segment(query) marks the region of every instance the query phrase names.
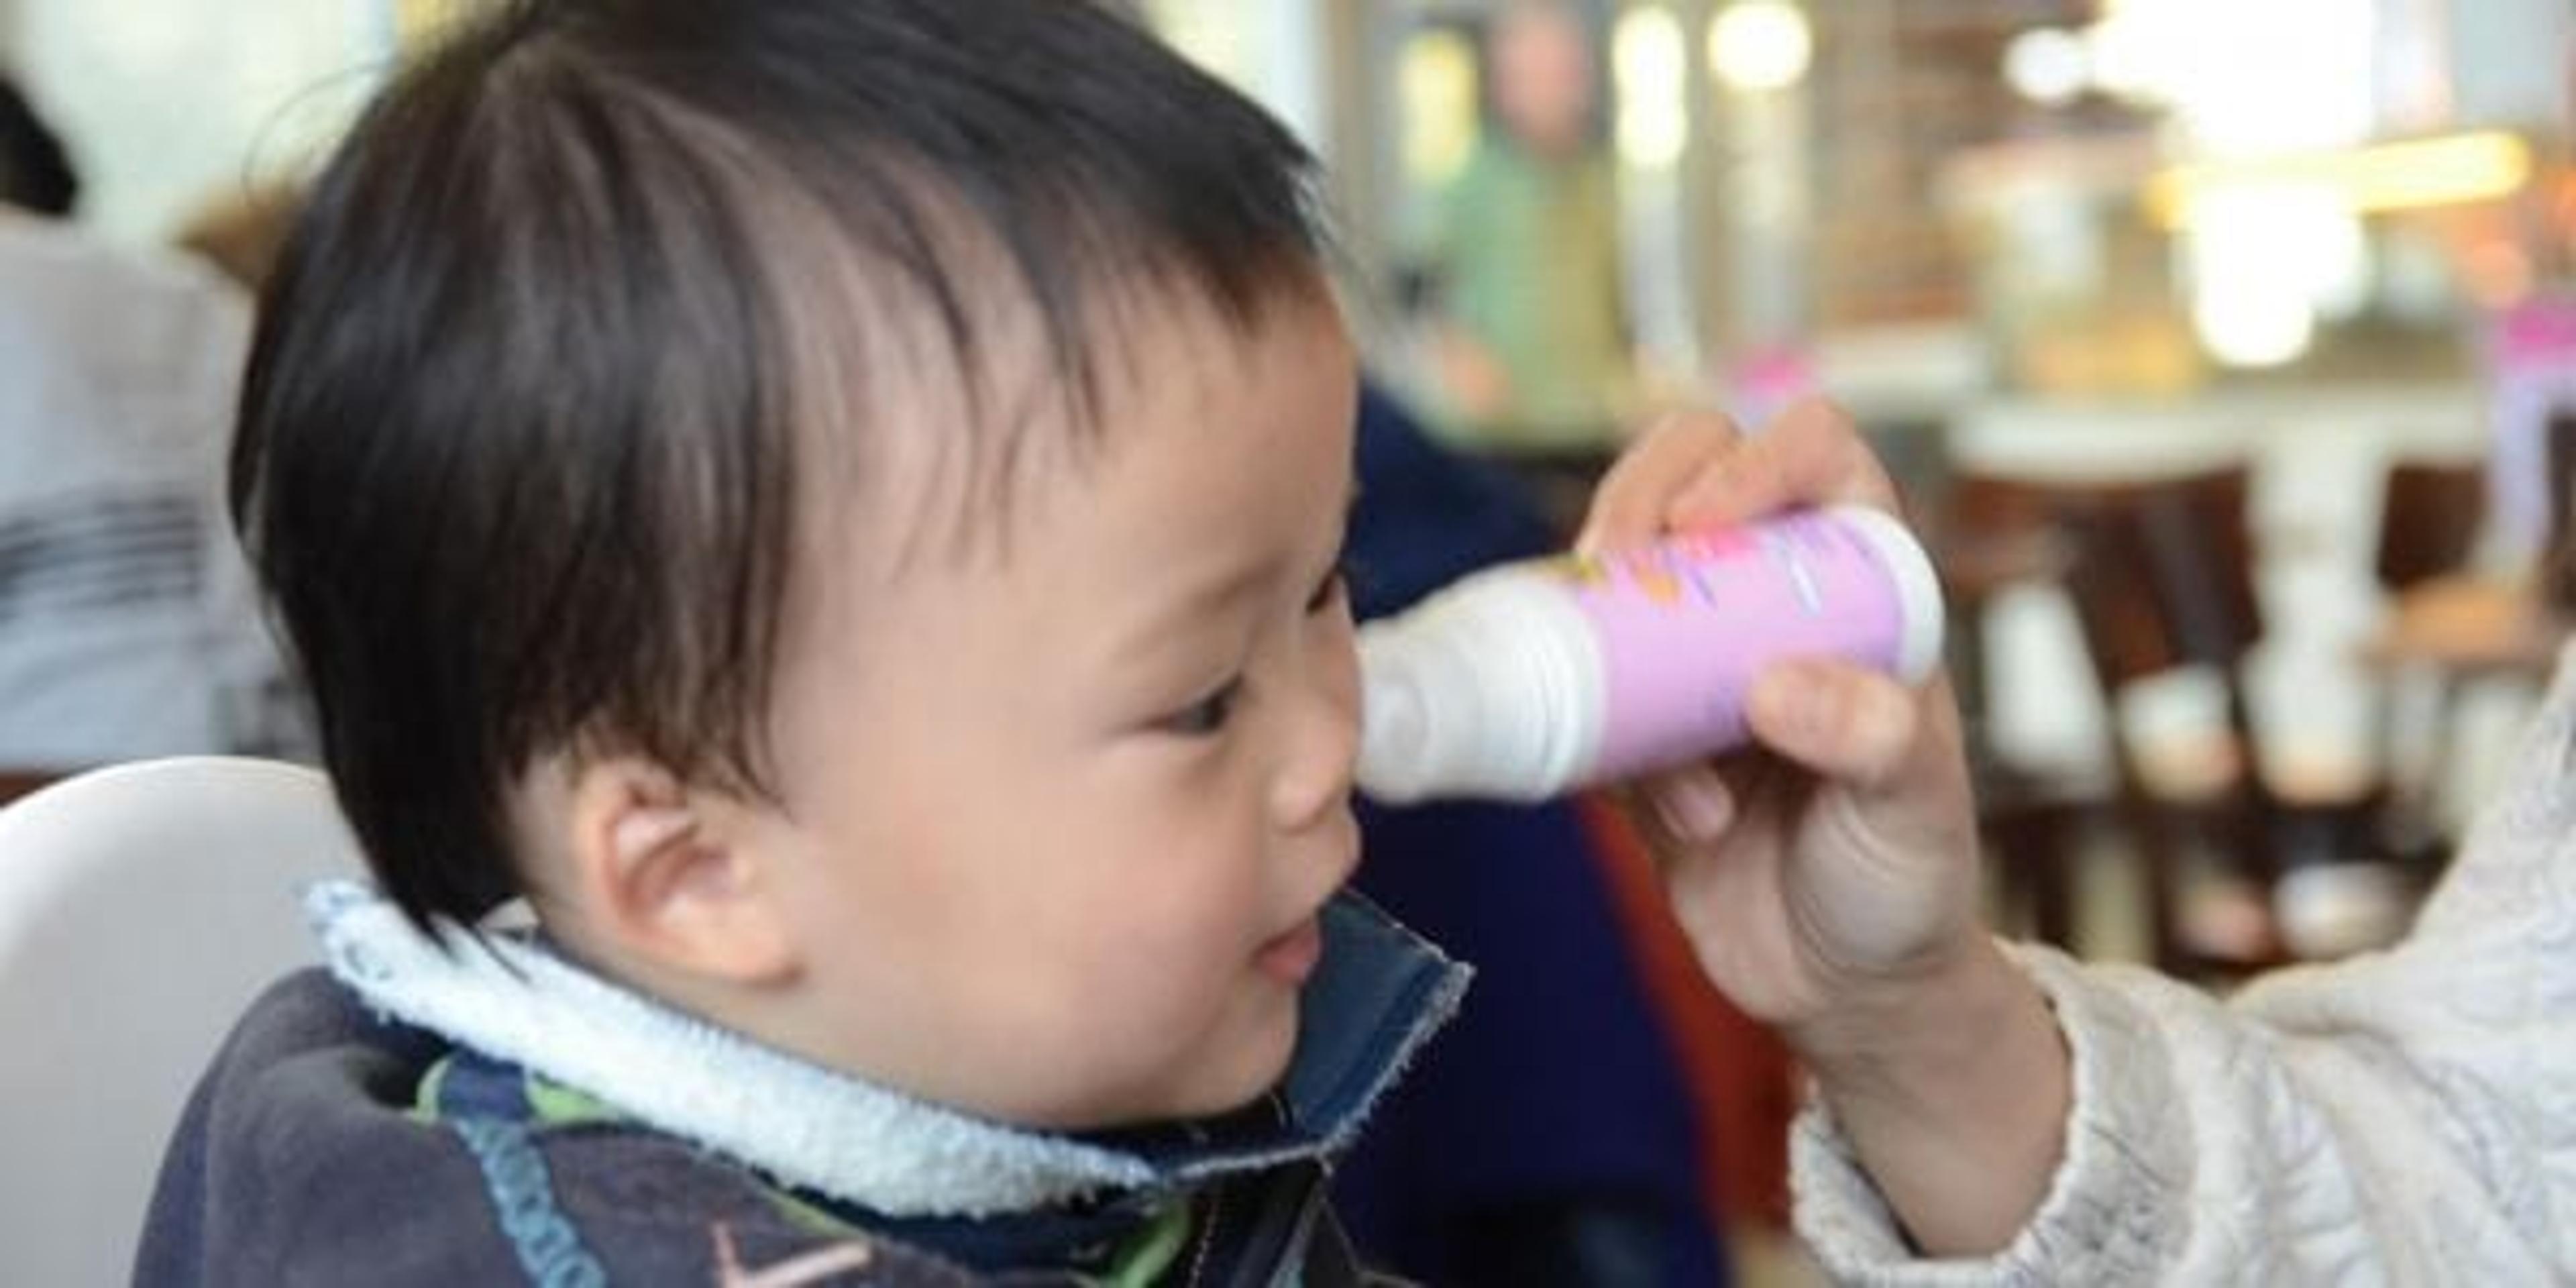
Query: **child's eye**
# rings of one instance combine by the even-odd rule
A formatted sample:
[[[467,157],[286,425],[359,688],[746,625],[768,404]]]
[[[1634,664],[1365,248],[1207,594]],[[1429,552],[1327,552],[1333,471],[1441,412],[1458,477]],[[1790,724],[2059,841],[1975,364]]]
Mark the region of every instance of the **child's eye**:
[[[1212,693],[1162,720],[1159,725],[1166,732],[1185,737],[1208,737],[1222,731],[1230,719],[1241,693],[1242,682],[1238,679],[1230,681]]]

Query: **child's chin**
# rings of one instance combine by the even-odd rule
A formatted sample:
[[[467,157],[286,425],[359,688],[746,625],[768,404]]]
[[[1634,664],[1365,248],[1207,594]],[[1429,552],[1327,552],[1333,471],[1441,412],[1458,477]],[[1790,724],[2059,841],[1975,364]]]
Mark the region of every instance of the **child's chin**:
[[[1248,1036],[1221,1056],[1221,1067],[1213,1063],[1204,1082],[1191,1087],[1176,1102],[1167,1118],[1203,1118],[1220,1116],[1252,1106],[1279,1085],[1289,1066],[1295,1047],[1296,1030],[1293,1007],[1289,1014],[1289,1022],[1255,1036]]]
[[[1174,1057],[1187,1063],[1132,1071],[1141,1076],[1117,1089],[1099,1085],[1077,1102],[1062,1104],[1039,1125],[1060,1130],[1108,1130],[1222,1116],[1254,1105],[1281,1084],[1294,1054],[1298,1027],[1294,997],[1256,1017],[1242,1017],[1220,1042]]]

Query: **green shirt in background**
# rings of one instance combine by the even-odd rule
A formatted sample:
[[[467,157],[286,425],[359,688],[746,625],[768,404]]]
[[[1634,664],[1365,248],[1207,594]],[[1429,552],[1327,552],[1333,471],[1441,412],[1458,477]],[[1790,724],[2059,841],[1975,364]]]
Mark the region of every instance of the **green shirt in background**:
[[[1614,175],[1606,156],[1596,151],[1559,161],[1488,134],[1441,198],[1430,252],[1444,289],[1446,321],[1496,359],[1508,379],[1509,398],[1492,419],[1456,426],[1473,448],[1554,450],[1610,446],[1631,377]]]

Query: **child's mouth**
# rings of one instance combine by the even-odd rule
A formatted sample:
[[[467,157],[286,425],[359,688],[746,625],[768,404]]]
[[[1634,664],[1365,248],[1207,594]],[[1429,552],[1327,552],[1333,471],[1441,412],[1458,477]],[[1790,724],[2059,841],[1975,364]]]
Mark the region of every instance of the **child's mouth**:
[[[1319,921],[1310,917],[1288,932],[1266,943],[1256,955],[1255,964],[1265,974],[1289,986],[1301,985],[1312,974],[1322,955],[1323,944]]]

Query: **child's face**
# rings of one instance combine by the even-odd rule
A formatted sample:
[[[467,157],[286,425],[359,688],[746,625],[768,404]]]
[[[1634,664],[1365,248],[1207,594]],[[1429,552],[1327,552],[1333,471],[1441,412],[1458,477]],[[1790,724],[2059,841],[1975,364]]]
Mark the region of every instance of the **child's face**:
[[[792,1044],[809,1054],[926,1097],[1006,1120],[1070,1128],[1202,1114],[1242,1105],[1272,1085],[1293,1047],[1300,990],[1317,957],[1316,912],[1354,869],[1359,837],[1347,801],[1359,715],[1352,624],[1335,575],[1351,486],[1355,365],[1336,311],[1319,299],[1280,302],[1248,340],[1195,307],[1131,314],[1130,363],[1105,362],[1099,451],[1082,465],[1046,456],[1000,516],[1010,533],[1000,555],[954,560],[928,545],[907,572],[884,575],[887,520],[863,520],[804,554],[810,609],[792,625],[780,681],[776,748],[783,808],[761,821],[808,970]],[[938,495],[950,476],[928,457],[883,463],[876,498]],[[1068,451],[1061,425],[1034,425],[1027,451]]]

